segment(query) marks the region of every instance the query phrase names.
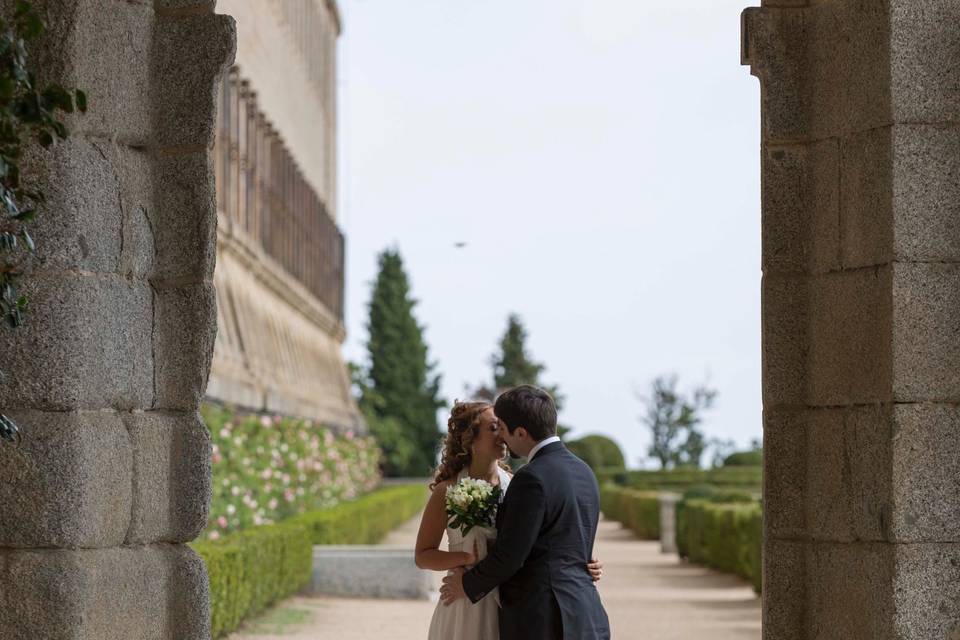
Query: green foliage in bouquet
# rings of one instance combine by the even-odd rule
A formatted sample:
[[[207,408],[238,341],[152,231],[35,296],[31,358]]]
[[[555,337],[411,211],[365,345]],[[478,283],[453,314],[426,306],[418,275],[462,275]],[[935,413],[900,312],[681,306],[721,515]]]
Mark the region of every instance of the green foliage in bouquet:
[[[494,526],[496,513],[501,492],[500,487],[492,485],[486,481],[465,477],[447,489],[445,500],[449,527],[461,530],[462,535],[466,536],[475,526],[490,527]]]
[[[298,514],[336,505],[339,501],[350,500],[376,487],[380,483],[379,468],[380,452],[371,438],[357,436],[349,432],[339,435],[311,421],[271,416],[241,415],[215,405],[205,405],[201,412],[210,432],[212,441],[213,493],[210,521],[204,537],[214,540],[228,533],[257,525],[270,524]]]

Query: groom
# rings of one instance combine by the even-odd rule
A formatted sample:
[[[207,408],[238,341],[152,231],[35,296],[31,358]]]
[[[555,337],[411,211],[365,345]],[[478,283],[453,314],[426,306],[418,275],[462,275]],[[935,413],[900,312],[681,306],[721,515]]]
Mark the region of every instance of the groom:
[[[590,561],[599,517],[599,491],[594,475],[586,464],[569,452],[556,435],[557,413],[554,401],[548,393],[536,387],[525,385],[505,391],[496,401],[494,410],[501,423],[502,437],[514,457],[526,456],[527,462],[512,479],[497,516],[497,541],[487,556],[472,569],[445,578],[440,597],[446,605],[466,595],[474,604],[499,585],[500,605],[500,640],[606,640],[610,638],[609,622],[596,588],[584,567]]]

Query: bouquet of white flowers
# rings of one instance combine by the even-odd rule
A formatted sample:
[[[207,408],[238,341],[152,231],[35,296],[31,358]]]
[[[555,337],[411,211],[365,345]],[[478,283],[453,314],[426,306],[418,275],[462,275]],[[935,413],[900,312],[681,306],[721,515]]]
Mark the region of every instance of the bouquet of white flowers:
[[[465,477],[453,485],[447,488],[446,495],[446,511],[448,518],[448,525],[452,528],[459,528],[465,537],[474,526],[489,527],[494,526],[497,507],[499,503],[500,487],[495,487],[486,481]]]

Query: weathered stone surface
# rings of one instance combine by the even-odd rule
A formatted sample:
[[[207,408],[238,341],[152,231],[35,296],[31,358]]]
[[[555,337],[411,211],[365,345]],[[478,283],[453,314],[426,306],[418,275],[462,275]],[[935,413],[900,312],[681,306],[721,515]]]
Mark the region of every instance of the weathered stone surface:
[[[195,153],[175,156],[159,156],[154,163],[154,207],[148,214],[156,231],[157,259],[151,278],[155,286],[162,287],[167,283],[197,282],[212,279],[216,255],[216,206],[213,192],[208,188],[213,179],[210,152],[204,150]]]
[[[960,509],[957,504],[960,493],[960,409],[955,405],[922,403],[895,405],[893,412],[894,435],[892,445],[892,501],[894,505],[892,528],[894,539],[899,542],[960,542]]]
[[[116,168],[97,143],[74,136],[45,151],[37,145],[30,148],[23,165],[23,171],[30,186],[42,185],[46,200],[30,230],[37,244],[36,252],[28,264],[33,271],[74,269],[95,272],[118,272],[123,241],[122,219],[119,214],[121,194]]]
[[[917,545],[896,545],[896,568],[893,601],[896,613],[894,637],[898,640],[926,640],[931,638],[953,640],[960,636],[960,609],[956,606],[960,599],[960,544],[915,544]]]
[[[807,347],[809,351],[806,370],[807,402],[816,406],[832,406],[889,401],[891,396],[891,268],[884,267],[832,274],[818,277],[811,282],[809,304],[810,323]]]
[[[195,539],[207,523],[211,493],[210,441],[208,431],[197,413],[136,412],[123,415],[123,419],[129,432],[134,464],[133,487],[133,500],[130,526],[126,539],[126,544],[139,544],[155,542],[186,542]]]
[[[197,13],[213,13],[216,4],[216,0],[154,0],[154,5],[158,12],[162,13],[168,11],[174,15],[182,14],[186,12]]]
[[[800,539],[806,532],[804,503],[807,469],[807,423],[811,420],[810,412],[799,410],[783,410],[769,409],[764,411],[764,430],[763,455],[764,467],[763,480],[764,532],[767,537],[786,539]]]
[[[807,599],[806,560],[806,545],[802,543],[776,540],[769,536],[764,536],[762,560],[763,570],[763,612],[762,625],[765,638],[780,640],[804,640],[808,638],[805,626],[805,615]]]
[[[224,15],[206,14],[166,17],[161,13],[156,25],[153,47],[154,115],[156,142],[162,147],[208,147],[212,146],[215,120],[214,98],[219,77],[235,57],[235,24],[233,18]]]
[[[823,409],[810,412],[807,435],[806,480],[804,493],[806,534],[811,539],[840,542],[888,540],[892,509],[891,490],[891,421],[888,409],[878,405],[840,409]]]
[[[849,135],[843,138],[841,145],[841,181],[842,185],[841,208],[842,264],[847,269],[886,264],[893,259],[893,224],[892,195],[890,188],[892,170],[891,129],[886,126]]]
[[[202,640],[210,637],[206,575],[201,560],[186,546],[159,546],[89,550],[18,550],[0,549],[0,595],[0,636],[7,640],[130,640]]]
[[[7,408],[35,408],[56,410],[149,407],[153,400],[153,356],[151,350],[152,304],[150,291],[146,284],[129,281],[114,275],[80,275],[63,274],[48,277],[36,275],[27,277],[23,291],[29,298],[29,315],[26,324],[15,332],[0,332],[0,353],[4,353],[4,370],[8,374],[0,383],[0,406]]]
[[[805,369],[807,353],[808,280],[803,277],[775,277],[764,275],[762,285],[762,363],[763,379],[762,391],[765,408],[773,408],[780,405],[800,405],[804,403],[805,385]]]
[[[153,339],[154,354],[156,365],[156,408],[193,411],[198,408],[203,395],[209,373],[216,333],[216,302],[212,283],[205,283],[155,291],[155,325]]]
[[[892,129],[893,156],[891,160],[892,170],[892,202],[895,225],[893,244],[898,260],[915,261],[949,261],[960,262],[960,126],[898,125]]]
[[[784,272],[823,273],[840,268],[840,193],[839,145],[835,139],[808,144],[772,145],[765,149],[762,194],[763,273]]]
[[[151,45],[154,35],[154,9],[149,3],[111,2],[108,9],[101,0],[44,0],[34,3],[44,14],[48,29],[32,52],[33,68],[40,70],[40,80],[86,90],[89,108],[86,114],[69,116],[66,120],[70,130],[141,145],[149,141],[152,129],[151,110],[151,91],[149,77]]]
[[[56,412],[20,411],[11,414],[22,430],[21,446],[5,448],[0,471],[0,547],[108,547],[121,544],[129,524],[131,500],[131,450],[126,430],[116,412]]]
[[[897,122],[922,122],[926,123],[947,122],[957,123],[960,118],[960,61],[957,54],[960,49],[960,32],[955,28],[960,21],[960,7],[952,0],[890,0],[889,8],[892,31],[890,43],[890,81],[893,98],[893,114]]]
[[[802,638],[842,638],[846,640],[894,640],[893,629],[894,611],[892,589],[896,551],[894,545],[879,543],[851,543],[847,544],[815,543],[806,545],[806,581],[807,609],[805,613],[806,631]]]
[[[955,402],[960,401],[960,337],[958,331],[960,312],[960,264],[924,264],[896,263],[893,270],[893,385],[896,401],[911,402],[929,400]]]

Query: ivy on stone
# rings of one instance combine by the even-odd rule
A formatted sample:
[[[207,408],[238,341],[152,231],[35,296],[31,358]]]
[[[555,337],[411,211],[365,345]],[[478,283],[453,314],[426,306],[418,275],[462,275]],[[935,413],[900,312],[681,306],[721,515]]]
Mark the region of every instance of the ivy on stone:
[[[23,259],[36,248],[28,229],[45,199],[42,190],[28,188],[22,185],[20,162],[25,146],[34,141],[45,149],[51,147],[57,139],[66,139],[69,131],[58,116],[62,113],[85,112],[87,108],[86,94],[78,89],[71,90],[57,84],[38,87],[34,75],[28,69],[27,43],[35,40],[44,32],[45,24],[30,2],[19,0],[14,5],[12,18],[0,19],[0,317],[11,329],[23,325],[28,300],[19,290]],[[19,432],[14,422],[0,413],[0,439],[14,441],[19,438]]]

